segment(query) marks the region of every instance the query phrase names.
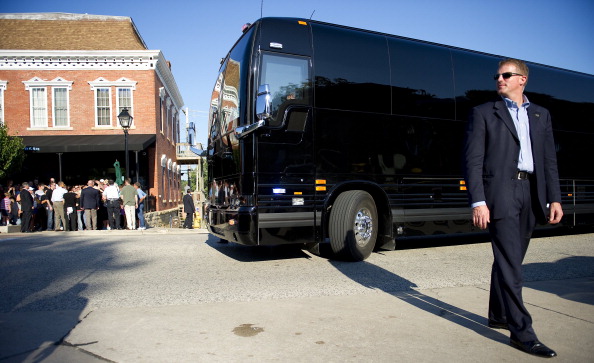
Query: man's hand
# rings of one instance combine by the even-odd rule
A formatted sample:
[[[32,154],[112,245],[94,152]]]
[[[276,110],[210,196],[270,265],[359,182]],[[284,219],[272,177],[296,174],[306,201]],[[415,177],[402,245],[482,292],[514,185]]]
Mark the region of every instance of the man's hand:
[[[563,216],[563,211],[560,203],[558,202],[554,202],[550,204],[549,209],[550,214],[549,215],[549,224],[556,224],[560,222]]]
[[[483,230],[487,228],[488,224],[489,222],[490,224],[490,212],[487,206],[486,205],[482,205],[480,206],[474,207],[472,211],[473,217],[473,225]]]

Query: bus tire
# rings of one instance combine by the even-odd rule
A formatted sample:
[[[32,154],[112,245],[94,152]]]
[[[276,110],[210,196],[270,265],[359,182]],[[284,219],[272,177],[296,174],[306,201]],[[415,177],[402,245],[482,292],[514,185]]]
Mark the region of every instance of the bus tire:
[[[329,221],[329,234],[332,251],[337,255],[342,258],[353,261],[361,261],[369,257],[375,246],[378,230],[378,220],[377,209],[374,200],[370,194],[364,191],[358,190],[352,190],[341,193],[336,200],[331,211]]]

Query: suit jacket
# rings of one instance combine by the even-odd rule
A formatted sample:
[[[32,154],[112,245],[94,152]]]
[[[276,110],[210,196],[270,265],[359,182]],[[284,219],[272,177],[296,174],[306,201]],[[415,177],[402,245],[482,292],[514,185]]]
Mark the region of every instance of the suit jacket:
[[[81,191],[80,200],[80,204],[83,209],[95,209],[99,208],[100,204],[100,192],[92,187],[86,187]]]
[[[183,197],[184,213],[195,213],[195,209],[193,199],[191,194],[185,194]]]
[[[465,149],[465,176],[470,203],[485,201],[490,210],[491,218],[498,219],[504,217],[511,208],[513,181],[518,170],[517,166],[520,148],[520,142],[513,121],[504,101],[500,100],[479,105],[472,110],[467,127]],[[532,203],[538,206],[534,211],[538,221],[542,223],[546,222],[547,204],[553,202],[561,202],[561,197],[551,119],[547,109],[531,103],[527,111],[528,115],[534,167],[532,178],[539,203]]]
[[[34,200],[32,196],[28,190],[26,189],[22,189],[20,193],[20,198],[21,210],[30,212],[32,209],[34,205]]]

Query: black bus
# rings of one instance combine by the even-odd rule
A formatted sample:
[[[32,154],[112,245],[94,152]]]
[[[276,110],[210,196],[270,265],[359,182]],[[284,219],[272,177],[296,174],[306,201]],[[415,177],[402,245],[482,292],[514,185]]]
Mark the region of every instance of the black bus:
[[[295,243],[313,244],[329,242],[334,252],[346,259],[363,260],[376,248],[392,248],[399,237],[474,232],[462,172],[462,151],[466,119],[471,107],[497,98],[492,75],[503,57],[386,34],[309,20],[290,18],[262,18],[246,28],[223,62],[213,92],[210,106],[208,151],[209,200],[206,215],[209,231],[222,239],[246,245],[265,245]],[[562,189],[565,225],[592,224],[594,220],[594,172],[590,162],[594,151],[594,76],[528,62],[531,76],[526,93],[530,101],[547,107],[552,115]]]

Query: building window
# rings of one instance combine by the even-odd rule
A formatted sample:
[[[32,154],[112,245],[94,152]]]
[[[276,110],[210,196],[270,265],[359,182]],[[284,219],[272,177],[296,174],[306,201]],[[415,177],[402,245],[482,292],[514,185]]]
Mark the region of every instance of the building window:
[[[118,109],[117,114],[119,115],[123,109],[128,109],[129,114],[133,116],[132,93],[132,88],[117,88],[117,107]],[[133,118],[132,121],[133,123]]]
[[[96,98],[96,126],[111,126],[111,116],[110,93],[110,88],[95,88]]]
[[[72,88],[73,81],[68,81],[60,77],[50,81],[44,80],[38,77],[35,77],[30,80],[24,81],[25,89],[29,91],[30,95],[30,128],[45,128],[49,127],[49,119],[48,98],[51,91],[52,98],[52,113],[53,127],[68,127],[69,123],[69,92]]]
[[[48,127],[48,122],[47,101],[46,88],[44,87],[35,87],[30,89],[30,103],[31,127]]]
[[[53,87],[53,120],[54,126],[59,127],[69,127],[69,109],[68,92],[67,88],[59,87]]]
[[[8,82],[6,81],[1,81],[0,79],[0,126],[5,124],[4,113],[4,93],[5,95],[6,86]]]
[[[94,81],[88,82],[91,87],[95,92],[96,112],[96,126],[112,126],[117,127],[119,124],[112,125],[112,119],[116,119],[119,114],[125,107],[133,117],[133,91],[135,91],[137,82],[125,78],[121,78],[115,81],[110,81],[100,76]],[[112,90],[114,90],[115,100],[112,100]],[[112,104],[115,104],[115,109],[112,110]]]
[[[0,88],[0,126],[3,125],[4,125],[4,89],[2,88]]]

